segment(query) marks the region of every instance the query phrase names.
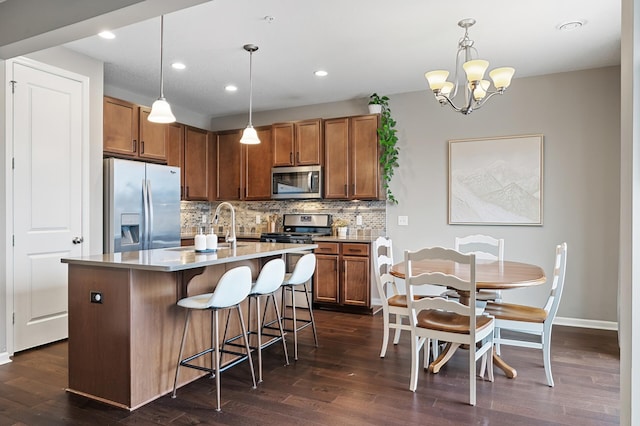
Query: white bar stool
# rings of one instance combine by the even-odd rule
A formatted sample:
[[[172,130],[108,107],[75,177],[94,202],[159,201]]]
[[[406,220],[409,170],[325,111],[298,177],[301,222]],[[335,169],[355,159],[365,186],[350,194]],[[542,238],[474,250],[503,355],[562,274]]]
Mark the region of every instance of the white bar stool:
[[[250,348],[248,343],[247,332],[239,304],[247,297],[251,289],[251,269],[247,266],[241,266],[229,270],[221,277],[213,292],[184,298],[178,301],[178,305],[187,309],[185,325],[176,370],[172,398],[176,398],[176,389],[179,370],[181,366],[187,367],[209,372],[216,378],[216,411],[220,411],[220,372],[225,371],[220,369],[220,355],[222,351],[239,355],[245,355],[249,362],[254,390],[256,386],[256,382]],[[182,357],[191,313],[193,309],[211,311],[212,342],[211,347],[184,359]],[[219,322],[219,311],[236,308],[245,344],[246,354],[237,353],[221,350],[220,346],[218,326]],[[188,363],[195,359],[208,353],[212,353],[212,367],[208,368]],[[225,369],[238,363],[234,362]]]
[[[258,358],[259,382],[262,382],[262,349],[274,343],[278,340],[282,341],[286,365],[289,365],[288,355],[280,313],[275,293],[280,288],[285,276],[285,264],[283,259],[278,258],[269,261],[263,266],[257,279],[253,285],[249,297],[249,329],[251,328],[251,301],[255,300],[257,346]],[[270,328],[269,324],[265,324],[265,318],[270,298],[273,302],[276,318],[273,322],[278,322],[279,335],[262,333],[264,328]],[[261,317],[260,306],[261,298],[266,298],[265,310]],[[263,344],[262,339],[263,335],[275,338]],[[249,334],[254,333],[249,331]]]
[[[316,328],[311,303],[307,289],[307,282],[309,282],[315,272],[316,260],[315,254],[309,253],[301,257],[297,262],[291,274],[286,274],[282,284],[283,290],[282,294],[283,304],[283,320],[293,320],[293,329],[285,329],[285,331],[292,331],[294,336],[294,359],[298,360],[297,332],[309,326],[312,326],[315,344],[318,348],[318,342]],[[295,295],[296,292],[303,292],[306,298],[310,319],[297,319]],[[291,295],[291,299],[292,317],[286,317],[286,312],[287,308],[286,301],[286,294],[288,291]],[[303,324],[299,326],[297,324],[299,320]]]

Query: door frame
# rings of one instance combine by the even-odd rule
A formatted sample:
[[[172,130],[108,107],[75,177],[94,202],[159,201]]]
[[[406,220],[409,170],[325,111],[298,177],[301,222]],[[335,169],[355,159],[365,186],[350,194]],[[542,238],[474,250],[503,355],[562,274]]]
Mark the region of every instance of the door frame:
[[[14,200],[13,158],[14,154],[13,143],[13,96],[11,92],[10,85],[13,75],[13,65],[17,64],[77,81],[82,84],[81,139],[81,175],[82,223],[81,230],[84,241],[81,250],[83,256],[89,253],[90,243],[90,194],[89,190],[90,158],[90,79],[86,76],[24,57],[5,60],[5,86],[6,90],[5,103],[5,149],[4,153],[5,195],[5,263],[4,267],[5,271],[6,300],[6,334],[7,356],[14,356],[14,326],[13,322],[14,302],[14,255],[13,246]],[[2,362],[2,354],[0,354],[0,365]]]

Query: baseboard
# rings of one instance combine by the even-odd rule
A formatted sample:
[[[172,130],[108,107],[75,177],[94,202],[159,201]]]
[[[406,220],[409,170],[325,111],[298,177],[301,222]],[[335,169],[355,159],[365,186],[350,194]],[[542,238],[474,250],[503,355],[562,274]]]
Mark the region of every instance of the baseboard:
[[[12,362],[8,353],[6,352],[2,353],[0,353],[0,365],[1,365]]]
[[[556,317],[554,321],[554,325],[558,325],[575,327],[586,328],[609,330],[616,331],[618,330],[618,326],[617,322],[609,321],[592,320],[572,318],[562,317]]]

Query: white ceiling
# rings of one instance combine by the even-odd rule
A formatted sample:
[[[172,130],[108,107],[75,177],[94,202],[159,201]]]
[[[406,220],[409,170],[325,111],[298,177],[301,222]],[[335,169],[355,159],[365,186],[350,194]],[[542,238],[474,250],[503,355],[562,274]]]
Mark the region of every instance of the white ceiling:
[[[540,0],[533,2],[506,0],[395,0],[333,0],[313,1],[291,0],[214,0],[166,15],[164,21],[164,93],[168,101],[195,112],[216,117],[246,112],[248,108],[249,78],[249,55],[242,46],[250,42],[260,47],[253,57],[254,92],[254,111],[267,110],[366,97],[373,92],[388,94],[427,90],[424,71],[443,68],[453,71],[458,40],[464,33],[456,24],[460,19],[472,17],[478,22],[469,32],[481,58],[489,60],[490,67],[511,66],[516,68],[513,86],[523,77],[620,64],[620,0]],[[113,30],[117,37],[111,41],[94,36],[68,43],[67,47],[105,62],[105,83],[149,97],[149,106],[159,94],[160,21],[158,17]],[[560,23],[581,19],[586,24],[577,30],[563,32],[556,29]],[[177,71],[168,65],[175,61],[185,62],[187,70]],[[234,93],[224,92],[226,84],[235,84],[240,89]],[[325,69],[330,74],[323,78],[314,77],[313,71]]]

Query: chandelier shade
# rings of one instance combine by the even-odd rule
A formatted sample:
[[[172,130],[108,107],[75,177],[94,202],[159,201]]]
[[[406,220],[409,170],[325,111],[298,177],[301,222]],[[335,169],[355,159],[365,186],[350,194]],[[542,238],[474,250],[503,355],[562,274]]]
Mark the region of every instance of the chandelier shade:
[[[260,144],[261,142],[258,136],[256,131],[253,127],[252,122],[252,94],[253,90],[252,73],[252,56],[254,52],[258,50],[258,46],[251,44],[247,44],[242,47],[250,54],[250,85],[249,108],[249,119],[247,127],[244,129],[243,134],[240,140],[240,144]]]
[[[160,59],[160,96],[152,105],[151,111],[147,119],[151,122],[160,123],[172,123],[176,121],[176,117],[172,114],[171,107],[164,97],[163,88],[163,26],[164,16],[161,16],[161,26]]]
[[[456,111],[466,115],[481,107],[492,97],[497,94],[502,95],[511,82],[515,69],[511,67],[502,67],[491,70],[489,76],[493,82],[495,90],[490,90],[491,81],[485,79],[485,74],[490,65],[488,61],[471,57],[473,52],[477,52],[473,46],[475,42],[469,38],[468,29],[476,23],[475,19],[467,18],[458,22],[459,26],[465,30],[464,36],[459,40],[456,58],[456,67],[453,82],[448,81],[449,72],[445,70],[430,71],[424,74],[430,88],[438,102],[442,105],[448,104]],[[464,104],[458,106],[454,103],[459,87],[464,91]],[[467,80],[462,80],[461,67]],[[461,58],[464,61],[460,67]]]

